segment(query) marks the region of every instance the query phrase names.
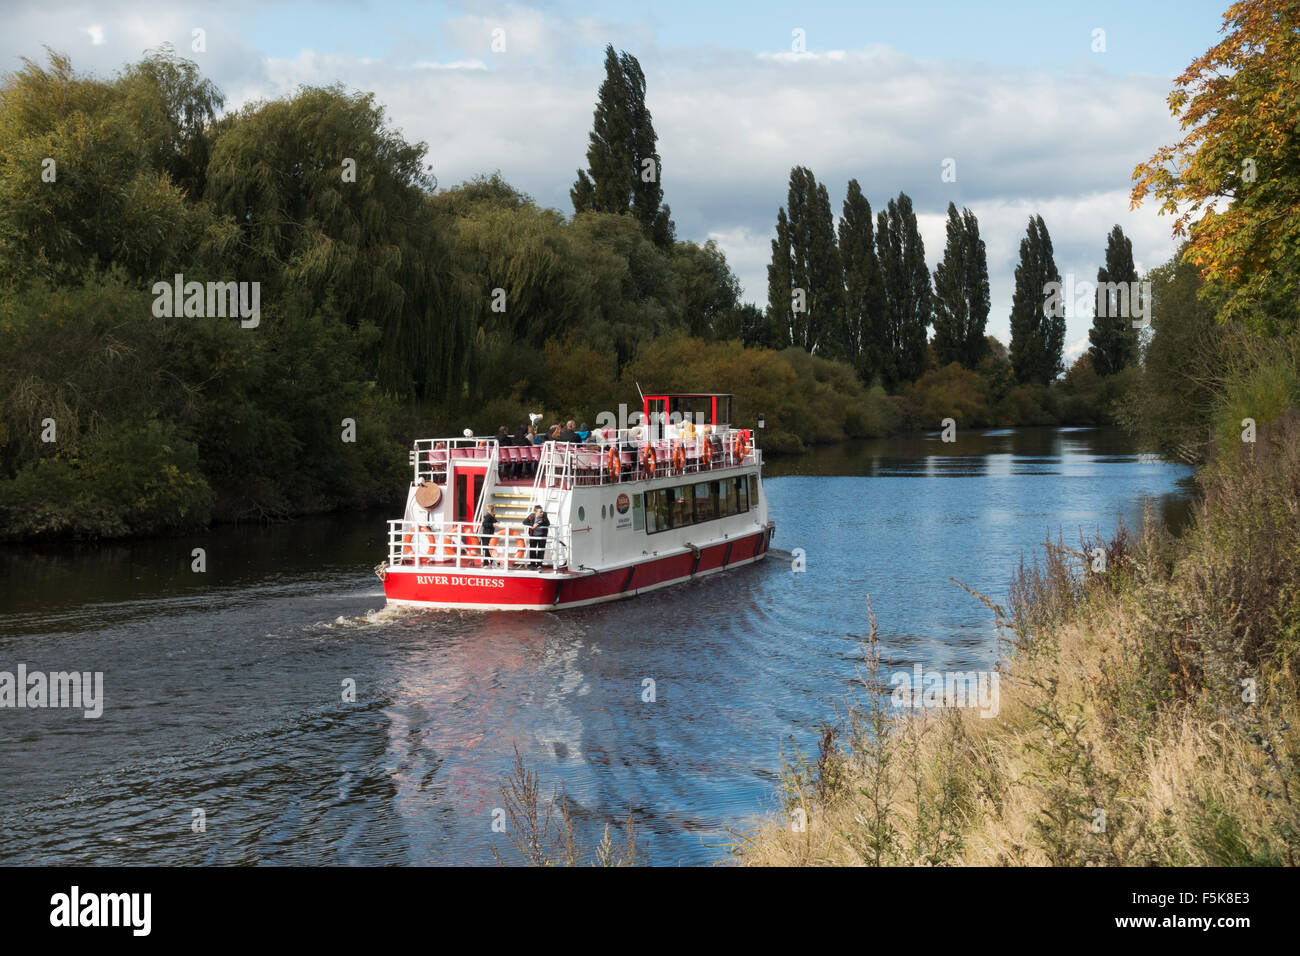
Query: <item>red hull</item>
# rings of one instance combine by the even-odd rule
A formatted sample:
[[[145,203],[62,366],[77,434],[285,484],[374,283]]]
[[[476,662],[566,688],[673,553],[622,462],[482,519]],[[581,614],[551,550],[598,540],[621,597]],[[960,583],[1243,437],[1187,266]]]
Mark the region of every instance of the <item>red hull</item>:
[[[445,608],[535,610],[580,606],[619,599],[760,559],[767,550],[769,532],[764,531],[701,548],[698,557],[691,551],[594,573],[508,576],[450,567],[444,570],[434,566],[413,570],[389,567],[384,578],[385,595],[390,603],[427,605]]]

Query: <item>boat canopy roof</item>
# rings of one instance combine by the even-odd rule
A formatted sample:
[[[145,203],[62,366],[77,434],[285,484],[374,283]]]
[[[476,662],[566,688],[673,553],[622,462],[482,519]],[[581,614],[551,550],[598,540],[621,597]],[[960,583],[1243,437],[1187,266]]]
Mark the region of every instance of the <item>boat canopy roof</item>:
[[[727,393],[670,393],[645,395],[643,401],[643,413],[649,421],[651,414],[658,414],[662,421],[669,421],[675,413],[683,418],[688,415],[701,424],[722,425],[729,424],[731,419],[731,394]]]

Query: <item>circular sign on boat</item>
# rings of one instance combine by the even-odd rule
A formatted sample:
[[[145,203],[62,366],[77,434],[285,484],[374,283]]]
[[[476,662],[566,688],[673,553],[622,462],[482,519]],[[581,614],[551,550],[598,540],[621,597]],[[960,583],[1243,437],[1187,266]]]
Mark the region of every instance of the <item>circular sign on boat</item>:
[[[415,495],[417,504],[422,508],[426,510],[431,510],[437,506],[441,497],[441,488],[436,484],[429,482],[422,482],[418,488]]]
[[[630,506],[630,500],[628,495],[624,493],[619,495],[616,501],[617,510],[621,514],[625,514],[628,510]]]

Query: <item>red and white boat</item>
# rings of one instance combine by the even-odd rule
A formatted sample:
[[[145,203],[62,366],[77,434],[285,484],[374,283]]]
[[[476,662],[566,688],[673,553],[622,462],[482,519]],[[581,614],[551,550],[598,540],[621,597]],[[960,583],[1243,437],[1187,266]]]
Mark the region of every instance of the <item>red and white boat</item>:
[[[584,443],[549,441],[532,446],[502,445],[496,439],[452,438],[416,440],[412,457],[414,472],[402,520],[390,521],[388,559],[377,567],[389,603],[459,609],[536,610],[577,607],[624,598],[763,559],[773,534],[761,480],[762,458],[751,431],[730,427],[730,395],[693,394],[645,396],[640,420],[625,428],[595,429]],[[545,539],[531,539],[522,522],[540,504],[550,525]],[[487,505],[493,505],[497,521],[493,535],[480,534]]]

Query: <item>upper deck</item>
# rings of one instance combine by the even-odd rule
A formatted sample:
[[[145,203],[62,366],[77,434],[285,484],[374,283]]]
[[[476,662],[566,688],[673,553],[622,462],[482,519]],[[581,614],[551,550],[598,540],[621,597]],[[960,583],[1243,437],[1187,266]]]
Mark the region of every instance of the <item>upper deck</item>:
[[[709,426],[687,431],[680,426],[667,426],[664,438],[652,438],[649,425],[601,432],[594,442],[573,443],[548,440],[538,445],[502,445],[494,438],[449,438],[416,440],[413,453],[414,484],[429,481],[445,485],[449,463],[481,459],[491,472],[511,463],[535,463],[536,473],[532,483],[536,489],[570,489],[577,486],[618,484],[629,481],[674,477],[742,466],[761,467],[762,457],[749,430]]]

